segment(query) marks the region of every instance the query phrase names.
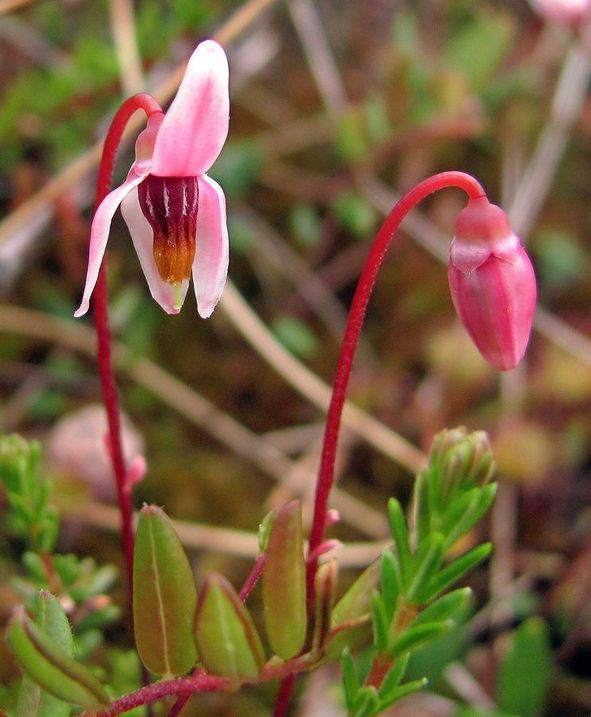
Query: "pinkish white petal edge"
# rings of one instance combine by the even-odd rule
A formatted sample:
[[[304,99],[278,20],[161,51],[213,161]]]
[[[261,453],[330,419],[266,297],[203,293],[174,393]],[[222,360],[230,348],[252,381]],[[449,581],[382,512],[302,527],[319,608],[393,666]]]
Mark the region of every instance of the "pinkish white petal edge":
[[[192,55],[176,96],[166,114],[156,138],[152,163],[152,173],[159,176],[196,176],[207,172],[217,158],[227,137],[229,121],[229,73],[226,55],[221,46],[212,39],[199,44]]]
[[[226,210],[225,197],[222,189],[215,181],[206,176],[200,176],[198,180],[199,184],[199,206],[197,224],[197,247],[195,261],[193,265],[193,277],[199,314],[203,318],[209,318],[221,296],[226,281],[229,261],[229,243],[226,219]]]
[[[111,223],[116,210],[128,193],[142,181],[149,172],[149,163],[144,161],[133,164],[124,182],[108,194],[99,205],[93,217],[89,247],[89,256],[86,280],[81,303],[73,316],[80,317],[88,311],[90,299],[96,283],[108,240]]]

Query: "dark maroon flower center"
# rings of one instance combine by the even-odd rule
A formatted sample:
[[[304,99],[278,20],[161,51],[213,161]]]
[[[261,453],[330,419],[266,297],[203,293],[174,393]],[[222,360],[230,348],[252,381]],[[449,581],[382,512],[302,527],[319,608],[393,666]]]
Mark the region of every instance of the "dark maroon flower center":
[[[163,280],[170,283],[178,283],[190,277],[196,249],[195,241],[197,221],[199,192],[197,177],[164,177],[149,175],[138,185],[139,202],[143,213],[153,230],[153,253],[158,272]]]

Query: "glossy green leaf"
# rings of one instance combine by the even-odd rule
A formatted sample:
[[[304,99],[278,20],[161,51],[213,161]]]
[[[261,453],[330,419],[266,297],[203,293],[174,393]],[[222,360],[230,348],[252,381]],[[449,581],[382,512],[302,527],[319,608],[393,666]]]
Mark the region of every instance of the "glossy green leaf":
[[[408,663],[409,653],[400,656],[395,662],[394,665],[390,668],[379,689],[380,701],[388,701],[393,693],[397,690],[398,686],[404,675]]]
[[[437,622],[425,623],[414,627],[410,627],[401,635],[392,641],[388,647],[388,653],[392,658],[414,649],[426,642],[450,630],[453,626],[453,621],[439,621]]]
[[[265,515],[258,528],[258,543],[260,552],[264,552],[266,550],[268,543],[272,526],[276,516],[276,511],[271,511]]]
[[[414,487],[414,506],[415,526],[417,541],[420,545],[430,532],[431,526],[431,512],[429,502],[429,497],[428,482],[430,477],[430,473],[428,469],[424,468],[417,475]]]
[[[7,631],[7,639],[22,668],[38,684],[53,695],[67,702],[80,705],[88,709],[95,709],[110,704],[110,698],[103,687],[84,666],[77,662],[51,637],[32,622],[20,607],[15,613],[9,624]]]
[[[551,655],[547,627],[541,619],[534,617],[521,624],[514,634],[512,647],[501,662],[497,685],[497,702],[500,709],[510,714],[517,714],[521,717],[535,717],[542,712],[549,686],[551,667]]]
[[[461,536],[466,534],[471,528],[479,522],[489,509],[493,502],[497,492],[497,484],[493,483],[482,488],[475,488],[468,492],[469,498],[465,505],[457,517],[457,520],[446,520],[446,526],[450,529],[446,533],[445,550],[449,549]]]
[[[376,588],[379,580],[380,561],[376,560],[363,572],[337,603],[332,612],[331,621],[331,627],[334,633],[327,647],[327,655],[329,659],[338,660],[346,646],[352,648],[369,639],[370,633],[369,627],[371,612],[371,605],[372,595]]]
[[[299,501],[294,500],[279,509],[272,526],[265,555],[265,564],[262,578],[263,598],[266,632],[273,651],[283,659],[288,659],[299,653],[304,644],[307,628],[305,559],[304,560],[301,509]]]
[[[356,667],[350,652],[348,648],[343,651],[341,662],[343,685],[345,696],[346,705],[350,708],[360,687],[360,682]]]
[[[381,596],[376,590],[372,597],[372,623],[374,640],[374,644],[379,651],[385,651],[388,643],[389,623],[387,613]]]
[[[377,560],[372,563],[366,569],[357,579],[337,603],[332,612],[332,626],[334,627],[341,624],[354,621],[365,614],[370,613],[372,595],[378,584],[380,573],[380,560]]]
[[[380,586],[382,597],[388,620],[392,620],[401,590],[401,584],[400,571],[397,557],[389,549],[382,554],[380,562]]]
[[[426,678],[421,678],[404,684],[397,687],[388,692],[388,694],[383,696],[380,701],[380,712],[399,700],[422,689],[427,685],[428,681]]]
[[[260,638],[250,614],[229,582],[221,575],[213,573],[207,576],[200,594],[195,619],[195,636],[201,659],[205,668],[211,673],[236,680],[256,678],[262,669],[264,662],[264,652]]]
[[[413,559],[412,565],[413,575],[409,578],[408,587],[406,593],[406,598],[409,603],[420,602],[419,597],[424,586],[428,584],[442,563],[444,555],[444,537],[439,533],[431,533],[419,548]]]
[[[133,603],[134,625],[137,650],[146,668],[157,675],[176,676],[184,674],[195,664],[197,655],[193,634],[193,621],[197,599],[192,570],[179,539],[170,520],[162,510],[155,506],[145,506],[140,512],[135,543],[133,585]]]
[[[452,619],[466,608],[472,593],[471,589],[466,587],[458,589],[439,598],[426,608],[422,610],[412,623],[413,627],[419,625],[436,621]]]
[[[68,717],[71,712],[71,706],[40,687],[28,674],[24,674],[19,687],[15,717]],[[37,599],[36,620],[36,625],[42,630],[62,649],[71,657],[73,654],[73,637],[67,617],[57,598],[47,591],[41,591]]]
[[[372,686],[368,687],[362,687],[356,695],[351,713],[355,717],[370,717],[370,716],[378,713],[380,706],[380,701],[376,689]]]
[[[407,522],[399,502],[395,498],[391,498],[388,502],[388,514],[391,532],[395,545],[401,571],[402,584],[405,585],[409,577],[411,557]]]
[[[487,558],[488,558],[492,551],[492,544],[486,543],[472,549],[441,570],[433,579],[429,585],[422,591],[420,596],[423,602],[429,602],[430,600],[455,582],[466,573]]]

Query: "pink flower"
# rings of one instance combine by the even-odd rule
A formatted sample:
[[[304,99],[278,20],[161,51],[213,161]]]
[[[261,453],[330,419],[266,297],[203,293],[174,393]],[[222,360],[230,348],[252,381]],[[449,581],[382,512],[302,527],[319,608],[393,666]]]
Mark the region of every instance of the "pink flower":
[[[507,370],[516,366],[524,355],[529,338],[535,307],[537,290],[533,267],[517,236],[511,231],[506,213],[483,197],[469,202],[466,208],[459,213],[456,222],[456,235],[450,248],[449,281],[452,298],[458,315],[480,352],[488,362],[501,370]]]
[[[226,280],[229,256],[225,201],[222,188],[205,174],[219,155],[227,136],[229,119],[228,66],[224,51],[216,42],[209,40],[200,44],[193,53],[175,98],[166,114],[153,113],[136,141],[136,157],[123,184],[112,191],[99,205],[92,221],[87,276],[81,305],[75,313],[77,317],[87,312],[107,243],[112,218],[119,204],[152,295],[167,313],[177,314],[184,301],[192,273],[199,314],[205,318],[211,314],[221,295]]]
[[[591,4],[590,0],[529,0],[535,11],[547,20],[557,22],[574,22],[583,18],[591,9]]]

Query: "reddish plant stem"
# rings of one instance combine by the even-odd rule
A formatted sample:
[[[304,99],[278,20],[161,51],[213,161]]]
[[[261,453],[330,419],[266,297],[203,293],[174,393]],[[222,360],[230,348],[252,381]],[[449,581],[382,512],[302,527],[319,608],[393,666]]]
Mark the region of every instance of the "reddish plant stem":
[[[199,670],[196,674],[186,677],[168,680],[151,684],[113,701],[109,707],[92,713],[92,717],[115,717],[136,707],[153,703],[166,697],[175,696],[186,698],[195,693],[209,692],[230,690],[235,691],[240,685],[228,678],[206,674]],[[239,684],[254,684],[285,677],[309,670],[317,663],[304,655],[278,664],[267,664],[259,676],[253,679],[245,679]],[[91,717],[89,712],[85,712],[83,717]],[[284,708],[288,708],[289,694]]]
[[[96,717],[115,717],[136,707],[148,704],[173,695],[188,696],[196,692],[203,692],[220,691],[226,689],[229,684],[229,680],[218,676],[200,675],[173,680],[169,680],[148,685],[135,692],[113,701],[109,707],[96,713]]]
[[[265,558],[264,554],[260,554],[257,558],[239,593],[240,599],[245,602],[261,577],[265,562]],[[168,713],[168,717],[177,717],[190,698],[191,694],[185,694],[178,697]],[[193,671],[193,678],[199,674],[200,670]]]
[[[187,693],[179,696],[174,703],[171,708],[168,714],[168,717],[178,717],[182,710],[189,700],[191,696],[191,693]]]
[[[133,547],[134,543],[133,526],[133,509],[131,493],[126,486],[126,469],[121,438],[120,412],[115,378],[112,365],[111,346],[108,306],[108,289],[104,260],[101,265],[93,297],[94,320],[98,346],[98,365],[104,404],[107,416],[109,439],[109,451],[116,483],[119,509],[121,517],[121,540],[130,601],[132,593]],[[117,150],[128,121],[137,110],[143,110],[147,116],[162,111],[159,105],[151,95],[142,93],[127,99],[121,106],[112,120],[104,145],[98,173],[95,198],[95,211],[111,189],[111,181]]]
[[[245,602],[256,585],[262,574],[265,562],[265,557],[264,553],[258,556],[240,591],[239,596],[242,601]]]
[[[462,172],[450,171],[432,176],[417,185],[399,200],[380,228],[371,247],[360,277],[351,306],[337,363],[330,402],[326,420],[322,451],[316,487],[313,519],[309,546],[307,572],[307,588],[308,610],[312,615],[314,600],[314,577],[317,565],[316,551],[324,538],[329,495],[334,481],[334,469],[341,418],[355,354],[365,314],[378,272],[389,246],[405,216],[421,201],[429,195],[441,189],[455,187],[461,189],[473,200],[486,195],[482,187],[473,177]],[[401,242],[401,235],[396,235],[397,247]]]
[[[294,673],[285,676],[281,683],[277,694],[273,713],[273,717],[286,717],[296,681],[296,674]]]

